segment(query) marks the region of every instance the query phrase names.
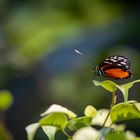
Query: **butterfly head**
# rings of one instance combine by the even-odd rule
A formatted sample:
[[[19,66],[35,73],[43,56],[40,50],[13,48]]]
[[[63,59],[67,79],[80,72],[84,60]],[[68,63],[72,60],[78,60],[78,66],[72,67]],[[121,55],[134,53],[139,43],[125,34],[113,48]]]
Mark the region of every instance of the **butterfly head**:
[[[93,73],[94,71],[97,76],[101,76],[102,74],[100,70],[99,71],[99,67],[93,64],[92,71],[93,69]]]

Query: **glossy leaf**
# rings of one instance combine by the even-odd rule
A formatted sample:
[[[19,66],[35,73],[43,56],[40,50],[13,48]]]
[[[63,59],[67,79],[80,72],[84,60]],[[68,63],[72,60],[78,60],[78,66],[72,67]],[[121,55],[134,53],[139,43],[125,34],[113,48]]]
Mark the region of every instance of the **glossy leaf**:
[[[128,140],[134,140],[136,138],[136,134],[134,132],[127,130],[125,133],[125,135],[127,139]]]
[[[90,117],[94,117],[96,115],[97,111],[93,106],[90,105],[86,107],[84,112],[85,116]]]
[[[139,110],[140,113],[140,103],[134,103],[135,107]]]
[[[56,104],[54,104],[50,106],[45,112],[40,115],[43,116],[44,116],[50,113],[57,112],[65,113],[70,119],[72,119],[76,117],[77,115],[73,112],[64,107],[61,106]]]
[[[124,124],[112,124],[111,127],[112,128],[116,131],[125,131],[126,127]]]
[[[53,126],[42,126],[42,128],[46,135],[48,136],[49,140],[55,140],[55,133],[57,132],[58,128]]]
[[[100,132],[93,128],[89,127],[84,127],[86,128],[82,128],[80,129],[74,134],[73,139],[74,140],[99,140],[101,136]]]
[[[113,93],[117,90],[117,86],[116,83],[113,82],[109,80],[106,80],[101,82],[94,80],[93,83],[97,86],[101,86],[107,90]]]
[[[67,118],[65,114],[63,113],[55,112],[57,113],[51,113],[41,119],[40,119],[39,123],[41,126],[48,125],[57,127],[63,130],[64,129],[65,129],[67,122]]]
[[[39,127],[39,124],[38,123],[34,123],[32,124],[27,126],[25,129],[27,133],[27,139],[29,140],[33,140],[36,132]]]
[[[99,110],[97,114],[93,117],[92,122],[93,125],[97,125],[102,126],[109,112],[110,111],[106,109],[102,109],[100,110]],[[105,124],[106,127],[110,126],[112,123],[112,122],[110,118],[110,116],[109,116]]]
[[[69,121],[67,125],[67,126],[70,130],[74,130],[73,131],[83,127],[89,126],[93,123],[90,122],[92,122],[92,118],[90,117],[78,117],[80,118],[76,118],[74,119]]]
[[[121,103],[120,103],[114,106],[111,111],[110,116],[111,116],[111,120],[114,122],[118,122],[123,120],[136,119],[140,118],[140,112],[139,103],[125,102]]]

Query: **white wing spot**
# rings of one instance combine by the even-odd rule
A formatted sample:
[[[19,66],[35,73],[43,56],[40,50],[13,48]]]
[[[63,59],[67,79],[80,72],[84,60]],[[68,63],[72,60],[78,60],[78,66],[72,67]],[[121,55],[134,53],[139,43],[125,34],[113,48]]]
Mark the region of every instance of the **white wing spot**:
[[[114,56],[114,59],[117,59],[117,56]]]
[[[120,62],[121,64],[126,65],[126,63],[124,62]]]
[[[121,57],[118,57],[118,60],[123,60],[125,58]]]
[[[119,66],[123,66],[122,65],[118,63],[117,65]]]

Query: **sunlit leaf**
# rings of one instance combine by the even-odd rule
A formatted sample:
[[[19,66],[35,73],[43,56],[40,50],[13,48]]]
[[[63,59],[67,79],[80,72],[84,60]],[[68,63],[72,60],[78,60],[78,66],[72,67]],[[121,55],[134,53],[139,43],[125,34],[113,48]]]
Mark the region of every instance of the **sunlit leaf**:
[[[116,131],[124,131],[126,128],[127,127],[123,124],[112,124],[111,127],[112,128]]]
[[[100,109],[102,110],[99,110],[97,114],[93,117],[92,122],[93,125],[97,125],[102,126],[107,116],[108,116],[109,110],[105,109]],[[110,126],[112,123],[111,118],[110,120],[110,116],[109,116],[105,124],[106,127]]]
[[[101,86],[107,90],[113,93],[117,90],[117,84],[109,80],[106,80],[101,82],[94,80],[93,83],[97,86]]]
[[[86,107],[84,112],[85,116],[90,117],[92,117],[96,115],[97,111],[93,106],[90,105]]]
[[[135,140],[136,136],[137,135],[133,132],[128,130],[125,132],[125,135],[127,139],[128,140]]]
[[[134,103],[134,104],[139,111],[140,113],[140,103]]]
[[[28,140],[33,140],[36,132],[39,127],[39,124],[38,123],[34,123],[32,124],[27,126],[25,129],[27,133],[27,136]]]
[[[92,124],[91,121],[92,123],[92,118],[90,117],[81,117],[73,119],[68,122],[67,126],[70,130],[74,130],[73,131],[86,126],[90,126]]]
[[[39,123],[41,126],[48,125],[57,127],[63,130],[66,126],[67,122],[67,118],[64,113],[61,113],[57,112],[55,113],[51,113],[44,117],[40,119]]]
[[[44,116],[50,113],[57,112],[61,112],[66,114],[66,116],[67,114],[69,118],[72,119],[76,117],[77,115],[73,112],[64,107],[61,106],[56,104],[54,104],[50,106],[45,112],[40,115],[43,116]]]
[[[95,129],[90,127],[87,127],[79,129],[75,134],[74,133],[73,140],[99,140],[101,136],[101,134],[99,133],[100,132]]]
[[[57,132],[58,128],[53,126],[42,126],[42,128],[46,135],[48,136],[49,140],[55,140],[55,133]]]
[[[8,109],[12,104],[13,102],[13,98],[10,92],[6,90],[2,90],[1,92],[0,90],[0,110],[4,110],[3,111]]]
[[[140,111],[137,107],[139,107],[139,103],[136,103],[122,102],[124,103],[120,103],[114,106],[111,111],[110,116],[111,116],[111,120],[114,122],[118,122],[123,120],[136,119],[140,118]],[[136,105],[138,104],[138,106]]]
[[[140,103],[136,102],[138,101],[132,100],[128,100],[130,101],[126,101],[129,103],[135,105],[135,106],[140,112]]]

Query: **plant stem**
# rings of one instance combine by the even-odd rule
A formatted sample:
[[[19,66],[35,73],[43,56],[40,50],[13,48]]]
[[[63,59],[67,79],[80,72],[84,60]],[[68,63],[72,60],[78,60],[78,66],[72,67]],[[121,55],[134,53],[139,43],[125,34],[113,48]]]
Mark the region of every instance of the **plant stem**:
[[[115,105],[116,101],[116,96],[114,92],[112,95],[112,100],[109,111],[102,126],[103,127],[104,127],[107,121],[111,111],[112,107]]]
[[[63,131],[64,135],[68,138],[71,139],[72,138],[64,129]]]
[[[125,90],[125,94],[124,99],[125,102],[128,101],[128,90],[129,89]]]

